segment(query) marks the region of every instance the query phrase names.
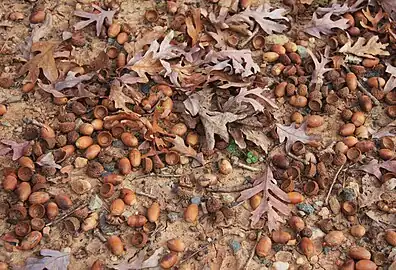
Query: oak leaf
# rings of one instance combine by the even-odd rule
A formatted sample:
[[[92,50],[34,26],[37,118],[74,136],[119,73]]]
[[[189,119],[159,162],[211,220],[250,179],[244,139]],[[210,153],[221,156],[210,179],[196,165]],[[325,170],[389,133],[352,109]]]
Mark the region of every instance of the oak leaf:
[[[295,123],[293,123],[289,126],[286,126],[278,123],[276,124],[277,130],[276,128],[280,143],[282,143],[286,140],[286,151],[290,151],[291,145],[298,141],[302,142],[303,143],[308,143],[316,140],[319,138],[316,136],[308,135],[307,136],[305,132],[307,125],[305,121],[297,130],[295,127]]]
[[[363,171],[370,174],[375,176],[377,179],[381,179],[382,175],[381,171],[380,170],[381,168],[387,170],[391,172],[396,173],[396,160],[390,160],[382,163],[378,163],[378,160],[372,159],[368,164],[358,167],[357,170]]]
[[[101,30],[105,21],[105,19],[107,19],[109,24],[111,24],[116,11],[108,11],[104,10],[97,5],[93,4],[92,3],[92,7],[93,7],[99,11],[101,12],[97,14],[95,13],[90,13],[79,10],[75,11],[74,14],[76,16],[88,19],[89,20],[82,21],[75,24],[74,27],[75,30],[79,30],[85,27],[94,22],[96,22],[96,32],[97,36],[99,36],[101,32]]]
[[[312,19],[308,28],[304,29],[305,32],[317,38],[321,38],[321,34],[323,34],[328,35],[333,33],[332,28],[336,28],[344,30],[348,28],[349,28],[348,19],[342,18],[339,19],[335,21],[331,20],[331,17],[332,13],[328,13],[323,16],[322,18],[318,18],[316,13],[314,13]]]
[[[339,50],[339,52],[352,54],[361,57],[371,58],[375,58],[374,55],[378,55],[385,56],[389,55],[389,51],[386,51],[386,47],[388,46],[388,43],[383,44],[380,42],[378,42],[379,37],[377,35],[373,35],[366,43],[366,39],[362,37],[359,37],[357,41],[352,46],[352,42],[350,38],[345,45]]]
[[[261,130],[251,128],[243,127],[241,129],[241,132],[245,135],[246,139],[252,142],[258,146],[260,146],[263,151],[267,153],[268,151],[269,145],[270,147],[271,141],[270,139],[261,128]]]
[[[25,141],[21,143],[18,143],[12,140],[3,139],[1,142],[3,144],[8,146],[6,147],[0,148],[0,155],[5,155],[10,152],[12,151],[13,153],[12,160],[18,160],[21,156],[22,158],[24,150],[30,143],[27,141]]]
[[[286,193],[281,189],[277,186],[277,183],[269,166],[267,164],[264,174],[256,179],[253,184],[253,187],[242,191],[238,200],[239,202],[244,201],[249,199],[255,195],[261,192],[262,194],[262,199],[260,204],[252,213],[251,221],[253,225],[257,223],[263,214],[267,213],[267,226],[270,232],[279,229],[279,223],[285,223],[285,219],[284,216],[288,216],[291,212],[291,210],[287,204],[290,201],[287,193]]]
[[[396,2],[393,0],[380,0],[382,1],[378,1],[378,2],[383,8],[390,17],[395,21],[396,21]]]
[[[321,15],[327,13],[331,13],[334,15],[342,15],[349,12],[351,13],[361,9],[361,4],[366,1],[364,0],[356,0],[354,4],[350,6],[348,5],[348,1],[345,1],[344,4],[340,5],[342,4],[335,3],[330,7],[319,7],[315,12]]]
[[[110,88],[110,92],[109,97],[110,100],[114,101],[116,109],[117,108],[122,109],[126,112],[133,112],[127,107],[126,103],[135,104],[135,101],[130,97],[123,93],[123,87],[118,80],[114,80]]]
[[[191,10],[191,17],[186,17],[185,21],[188,35],[191,37],[192,41],[192,46],[194,46],[198,43],[199,39],[199,35],[203,29],[202,24],[200,17],[201,13],[199,8],[196,8]]]
[[[245,10],[226,19],[225,23],[227,24],[245,22],[253,28],[255,22],[260,26],[262,30],[268,34],[272,34],[275,32],[280,33],[287,29],[287,26],[272,20],[283,20],[288,21],[288,19],[283,15],[287,12],[284,8],[274,9],[267,4],[265,4],[260,6],[255,10],[250,9],[250,6]]]
[[[393,178],[385,182],[384,184],[380,185],[376,179],[366,174],[366,175],[362,177],[362,188],[363,192],[360,194],[359,199],[359,207],[362,208],[368,206],[370,206],[379,201],[383,200],[382,196],[395,188],[396,180],[396,178]]]
[[[315,55],[310,49],[307,49],[308,54],[310,55],[313,60],[315,67],[314,72],[313,70],[312,77],[310,83],[310,85],[316,84],[318,86],[315,88],[319,88],[323,85],[324,74],[331,70],[331,68],[326,68],[326,66],[330,61],[330,59],[328,59],[330,49],[328,46],[325,48],[325,52],[324,55],[320,55],[321,59],[320,63],[318,59]]]
[[[191,146],[186,146],[183,139],[180,137],[176,135],[175,138],[169,137],[165,137],[164,140],[173,144],[174,146],[169,149],[169,150],[178,152],[182,155],[189,157],[191,157],[195,159],[202,165],[205,163],[202,155],[197,153]]]
[[[388,63],[385,64],[387,65],[386,72],[389,73],[391,75],[386,84],[384,87],[384,92],[387,93],[391,91],[395,88],[396,88],[396,67],[395,67]]]
[[[29,258],[26,260],[26,264],[24,269],[35,270],[49,269],[54,270],[67,269],[70,262],[70,254],[54,250],[47,249],[43,249],[40,251],[40,255],[44,257],[40,258]]]
[[[27,72],[28,72],[28,76],[30,81],[34,83],[36,82],[38,78],[40,73],[40,69],[42,69],[44,76],[51,82],[55,82],[58,77],[58,72],[54,56],[54,51],[58,43],[56,42],[45,41],[41,42],[37,42],[32,44],[31,51],[34,52],[41,52],[36,55],[31,59],[22,67],[18,73],[18,76],[21,76]]]
[[[222,113],[218,112],[210,111],[201,107],[199,114],[200,118],[205,130],[205,136],[207,144],[207,148],[210,150],[214,149],[215,143],[215,134],[218,134],[224,141],[229,142],[229,136],[227,127],[227,123],[231,123],[235,121],[246,117],[246,115],[238,115],[228,112]]]
[[[145,259],[146,251],[146,249],[141,250],[132,260],[133,261],[124,261],[120,263],[110,265],[112,269],[121,270],[133,270],[158,267],[157,266],[159,265],[159,261],[161,257],[162,251],[163,253],[163,249],[162,247],[158,249],[154,251],[154,252],[149,258]]]
[[[265,106],[257,100],[264,100],[270,107],[274,108],[278,108],[274,100],[273,100],[268,96],[263,93],[267,90],[262,88],[258,87],[253,89],[248,90],[247,88],[241,88],[239,93],[238,95],[234,97],[230,97],[225,104],[224,103],[223,109],[227,111],[234,105],[235,107],[235,103],[240,104],[243,102],[251,104],[256,112],[263,112],[265,108]]]
[[[43,166],[53,167],[57,169],[61,169],[63,167],[61,166],[55,162],[54,156],[52,152],[49,152],[39,157],[39,158],[36,162],[38,165]]]
[[[374,133],[372,135],[372,139],[379,139],[383,137],[390,136],[396,136],[396,120],[395,120],[391,122],[386,126],[380,129]]]
[[[62,81],[55,83],[55,89],[59,91],[60,90],[62,90],[66,88],[70,88],[74,87],[80,83],[84,81],[90,80],[94,75],[94,73],[92,73],[82,74],[82,75],[72,71],[69,71],[66,76],[66,78]],[[75,76],[78,75],[80,76]]]
[[[384,15],[381,8],[377,14],[373,17],[368,7],[367,8],[366,10],[362,10],[363,13],[367,19],[371,24],[371,26],[367,25],[364,21],[361,21],[360,23],[362,27],[370,30],[371,31],[377,32],[378,30],[378,25],[380,21],[384,18]]]

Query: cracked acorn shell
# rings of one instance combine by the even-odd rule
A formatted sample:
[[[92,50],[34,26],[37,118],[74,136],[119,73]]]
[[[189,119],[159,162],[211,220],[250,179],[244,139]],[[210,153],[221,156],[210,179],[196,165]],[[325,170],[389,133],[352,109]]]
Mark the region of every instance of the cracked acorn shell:
[[[22,205],[18,204],[13,206],[12,206],[9,211],[8,215],[11,220],[21,220],[25,219],[27,215],[27,211],[25,207]]]
[[[86,232],[93,229],[97,227],[99,218],[98,213],[94,212],[87,218],[86,218],[81,226],[82,230],[85,232]]]
[[[43,204],[34,204],[30,206],[28,212],[30,216],[30,217],[35,218],[42,218],[44,217],[46,212],[45,208]]]
[[[144,232],[134,232],[131,237],[131,244],[137,248],[141,248],[145,246],[148,240],[148,237],[146,233]]]
[[[100,195],[105,198],[109,198],[114,194],[115,190],[113,184],[109,183],[105,183],[101,186],[100,191]]]
[[[114,185],[115,186],[121,184],[123,181],[123,177],[119,175],[114,173],[112,173],[105,175],[103,178],[103,183],[110,183]],[[129,160],[128,161],[129,163]]]
[[[41,231],[45,226],[45,221],[41,218],[33,218],[32,220],[31,218],[31,222],[30,220],[32,230],[37,231]]]
[[[155,202],[148,208],[147,213],[147,217],[150,222],[156,222],[158,219],[160,215],[160,206],[158,202]]]
[[[76,179],[70,182],[71,188],[74,192],[80,195],[87,193],[92,187],[91,183],[89,181],[81,179]]]
[[[271,239],[267,236],[263,236],[259,241],[256,246],[255,251],[257,255],[257,256],[262,257],[268,256],[270,252],[272,247],[272,243]]]
[[[110,146],[112,142],[113,138],[113,137],[110,132],[106,131],[101,131],[103,132],[99,132],[97,136],[97,142],[100,146],[105,147]]]
[[[171,133],[176,135],[182,137],[186,134],[188,130],[186,125],[183,123],[178,123],[174,125],[171,129]]]
[[[107,242],[109,247],[111,251],[114,255],[119,256],[123,254],[124,250],[124,248],[123,244],[121,240],[118,236],[113,235],[109,237]]]
[[[23,221],[18,223],[17,223],[14,229],[16,235],[22,237],[23,237],[30,233],[31,231],[31,226],[29,222],[30,221]]]
[[[32,169],[28,167],[20,167],[17,172],[18,178],[22,181],[30,181],[30,180],[34,173]]]

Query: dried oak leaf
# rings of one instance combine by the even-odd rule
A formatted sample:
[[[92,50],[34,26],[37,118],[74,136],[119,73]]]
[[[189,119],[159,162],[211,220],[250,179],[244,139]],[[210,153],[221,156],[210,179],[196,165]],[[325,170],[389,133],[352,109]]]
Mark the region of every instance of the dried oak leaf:
[[[26,260],[26,264],[24,268],[24,269],[29,270],[38,270],[47,269],[56,270],[67,269],[70,262],[70,254],[68,253],[61,252],[54,250],[47,249],[43,249],[40,251],[40,255],[44,257],[40,258],[29,258]]]
[[[165,137],[164,140],[173,144],[174,146],[169,149],[169,150],[178,152],[182,155],[194,158],[195,159],[202,165],[204,165],[204,161],[203,156],[198,153],[190,146],[186,146],[183,139],[180,137],[176,135],[174,138],[170,137]]]
[[[379,2],[379,3],[390,17],[395,21],[396,21],[396,2],[393,0],[382,0],[377,2]]]
[[[31,59],[22,67],[18,73],[18,76],[21,76],[27,72],[28,72],[28,76],[30,81],[34,83],[37,81],[41,68],[44,75],[50,82],[55,82],[58,77],[58,72],[54,56],[54,51],[58,43],[49,41],[45,41],[41,42],[37,42],[32,44],[31,51],[34,52],[41,52],[36,55]]]
[[[109,97],[110,100],[114,101],[115,107],[123,110],[126,112],[133,112],[127,107],[126,103],[135,104],[135,102],[132,98],[128,96],[123,93],[123,87],[119,81],[118,80],[114,80],[110,88],[110,92]]]
[[[38,165],[43,166],[53,167],[57,169],[61,169],[63,167],[61,166],[55,162],[54,156],[52,152],[51,152],[44,154],[45,155],[39,157],[36,162]]]
[[[277,183],[269,166],[267,164],[264,174],[256,179],[255,180],[252,188],[247,189],[243,191],[238,199],[239,202],[244,201],[252,197],[262,191],[262,199],[260,204],[252,213],[251,221],[253,225],[257,223],[263,214],[267,213],[267,226],[270,231],[277,230],[280,224],[285,222],[284,216],[288,216],[291,212],[291,210],[287,204],[289,201],[288,194],[278,187]],[[280,216],[278,212],[281,214]]]
[[[380,55],[385,56],[389,55],[389,53],[386,49],[387,45],[388,47],[388,43],[383,44],[380,42],[378,42],[379,37],[377,35],[373,35],[366,43],[366,39],[362,37],[359,37],[357,41],[352,45],[352,41],[350,38],[348,41],[339,51],[339,52],[352,54],[361,57],[371,58],[375,58],[374,55]]]
[[[248,90],[247,88],[241,88],[238,95],[234,97],[230,97],[227,101],[223,106],[224,110],[229,111],[230,108],[236,104],[240,104],[243,102],[251,104],[256,112],[263,112],[265,108],[265,106],[257,100],[263,100],[269,105],[273,108],[278,108],[274,100],[272,100],[269,96],[265,95],[264,91],[268,93],[267,89],[263,89],[263,88],[258,87],[253,89]]]
[[[385,64],[387,65],[386,72],[389,73],[391,75],[386,84],[384,88],[384,92],[387,93],[391,91],[395,88],[396,88],[396,67],[395,67],[388,63]]]
[[[112,264],[111,267],[112,269],[121,270],[133,270],[149,268],[157,267],[159,265],[159,261],[161,257],[161,253],[163,252],[163,248],[162,247],[156,250],[155,250],[153,254],[148,258],[146,260],[144,259],[146,254],[146,249],[141,250],[133,260],[129,262],[127,260],[118,264]]]
[[[297,130],[295,127],[295,123],[293,123],[289,126],[287,126],[277,123],[276,125],[280,143],[283,143],[286,139],[286,151],[290,150],[292,144],[298,141],[302,142],[303,143],[308,143],[317,140],[318,138],[317,136],[307,135],[305,133],[307,125],[305,121]]]
[[[360,23],[362,27],[370,30],[374,32],[377,32],[378,30],[378,25],[384,16],[382,9],[379,10],[377,14],[373,17],[368,7],[367,8],[366,10],[362,10],[363,13],[367,19],[371,24],[371,26],[367,25],[364,21],[361,21]]]
[[[312,77],[310,83],[310,85],[316,84],[318,89],[319,88],[323,85],[324,74],[331,70],[331,68],[326,68],[326,65],[332,60],[328,59],[330,48],[330,47],[326,46],[324,55],[320,55],[321,59],[320,63],[318,59],[315,55],[310,49],[307,49],[308,54],[310,55],[313,60],[315,67],[314,72],[313,70]]]
[[[206,56],[203,62],[209,65],[205,68],[210,72],[220,70],[229,70],[231,74],[240,74],[244,78],[254,74],[260,71],[259,66],[253,61],[251,50],[223,50],[218,52],[214,51],[210,51]]]
[[[227,24],[234,24],[244,22],[251,26],[253,29],[255,22],[260,26],[262,30],[268,34],[272,34],[275,32],[280,33],[287,29],[287,26],[272,20],[283,20],[288,21],[288,19],[283,15],[287,12],[284,8],[274,9],[267,4],[259,6],[256,10],[251,10],[249,6],[246,10],[245,10],[226,19],[225,22]]]
[[[207,148],[210,150],[214,149],[215,143],[215,134],[218,134],[224,141],[229,142],[229,136],[227,128],[227,123],[231,123],[235,121],[246,117],[246,115],[238,115],[228,112],[223,113],[210,111],[201,107],[199,111],[199,115],[202,123],[205,129],[205,135],[207,144]]]
[[[321,15],[327,13],[331,13],[334,15],[342,15],[349,12],[351,13],[361,9],[361,4],[366,1],[364,0],[357,0],[354,4],[350,6],[348,5],[348,1],[345,1],[344,4],[340,5],[342,4],[335,3],[330,7],[319,7],[316,11],[317,14]]]
[[[60,90],[62,90],[66,88],[70,88],[74,87],[80,83],[84,81],[90,80],[95,74],[96,73],[89,73],[80,75],[79,73],[71,71],[69,71],[66,76],[66,78],[62,81],[55,83],[55,89],[59,91]],[[75,76],[78,75],[80,76]]]
[[[75,11],[74,14],[76,16],[88,19],[89,20],[82,21],[75,24],[74,27],[75,30],[79,30],[87,26],[93,22],[96,22],[96,32],[97,36],[99,36],[101,32],[102,27],[105,21],[106,18],[111,25],[114,14],[115,16],[116,11],[108,11],[104,10],[97,5],[93,4],[92,3],[92,7],[93,7],[101,12],[97,14],[95,13],[90,13],[79,10]]]
[[[323,16],[322,18],[318,18],[316,13],[314,13],[312,19],[308,28],[304,29],[305,32],[317,38],[321,38],[321,34],[323,34],[328,35],[333,33],[332,29],[334,28],[338,28],[344,30],[348,28],[349,28],[348,19],[342,18],[339,19],[335,21],[331,20],[331,17],[332,13],[328,13]]]
[[[382,195],[394,189],[396,183],[396,179],[391,179],[385,183],[379,186],[378,185],[378,181],[374,178],[366,174],[366,175],[362,177],[362,188],[363,192],[360,194],[359,199],[359,207],[363,208],[364,207],[372,205],[377,202],[383,200]]]
[[[186,17],[185,21],[188,35],[191,37],[192,41],[192,46],[194,46],[198,43],[199,39],[199,35],[203,29],[202,23],[200,17],[201,13],[199,8],[195,8],[191,10],[191,17]]]
[[[369,174],[374,175],[377,179],[381,179],[382,175],[381,171],[380,170],[381,168],[387,170],[391,172],[396,173],[396,160],[390,160],[382,163],[378,163],[378,160],[372,159],[368,164],[360,166],[357,170],[363,171]]]
[[[268,151],[268,149],[271,143],[271,139],[266,135],[262,129],[260,130],[251,128],[243,127],[241,128],[241,132],[245,135],[246,139],[252,142],[258,146],[260,146],[263,151],[267,153]]]
[[[3,144],[9,146],[9,147],[0,148],[0,155],[5,155],[11,151],[13,152],[12,160],[17,160],[21,157],[23,156],[23,152],[26,147],[31,143],[27,141],[21,142],[23,143],[18,143],[12,140],[3,139],[1,142]]]
[[[395,120],[391,122],[386,126],[380,129],[379,130],[372,134],[372,138],[375,139],[379,139],[386,136],[396,136],[396,120]]]

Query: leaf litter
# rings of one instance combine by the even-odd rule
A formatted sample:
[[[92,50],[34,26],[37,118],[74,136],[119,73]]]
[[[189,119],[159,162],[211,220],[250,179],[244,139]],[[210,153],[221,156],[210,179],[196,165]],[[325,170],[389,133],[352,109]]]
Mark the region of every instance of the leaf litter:
[[[29,270],[44,270],[42,269],[60,270],[67,269],[70,262],[70,254],[54,250],[47,249],[43,249],[39,251],[42,258],[28,258],[26,261],[26,265],[24,269]]]

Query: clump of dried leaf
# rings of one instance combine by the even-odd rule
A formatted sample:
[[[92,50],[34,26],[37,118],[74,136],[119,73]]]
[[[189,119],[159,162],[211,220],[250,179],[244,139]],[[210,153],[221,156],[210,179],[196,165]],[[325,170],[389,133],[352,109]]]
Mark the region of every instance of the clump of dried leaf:
[[[61,252],[54,250],[47,249],[43,249],[40,251],[40,255],[44,257],[40,258],[29,258],[26,260],[26,264],[24,269],[34,270],[51,269],[67,269],[70,261],[70,254],[68,253]]]
[[[396,21],[396,2],[393,0],[382,0],[377,2],[379,2],[379,3],[391,18],[395,21]]]
[[[310,85],[316,84],[316,89],[321,89],[319,88],[323,85],[324,79],[324,74],[331,70],[331,68],[326,68],[326,65],[332,60],[328,59],[329,55],[330,48],[326,46],[324,55],[320,55],[321,59],[320,63],[318,59],[315,55],[310,49],[307,49],[307,51],[313,60],[315,67],[314,71],[313,71],[311,80]]]
[[[373,35],[366,43],[366,39],[362,37],[359,37],[357,41],[352,45],[352,40],[348,38],[348,42],[341,48],[340,48],[339,52],[351,54],[361,57],[372,58],[374,58],[374,55],[378,55],[385,56],[389,55],[389,52],[385,49],[388,45],[388,43],[383,44],[380,42],[378,42],[379,37],[377,35]]]
[[[343,30],[349,28],[348,20],[344,18],[341,18],[335,21],[331,20],[332,12],[325,14],[322,18],[318,18],[316,13],[314,13],[309,27],[307,27],[304,31],[309,34],[317,38],[321,38],[321,34],[323,34],[328,35],[333,33],[332,29],[337,28]]]
[[[163,248],[160,248],[154,251],[154,252],[149,258],[145,259],[146,251],[145,249],[141,250],[131,261],[125,261],[121,263],[112,265],[110,266],[114,269],[121,270],[130,270],[141,269],[157,267],[159,264],[159,262]]]
[[[1,143],[7,146],[5,147],[0,147],[0,155],[2,156],[12,151],[13,153],[12,160],[17,160],[24,155],[23,154],[23,153],[25,149],[30,143],[31,142],[25,141],[21,143],[18,143],[12,140],[8,140],[4,139],[0,141],[2,142]]]
[[[355,3],[350,6],[349,7],[348,1],[345,1],[342,5],[338,3],[334,3],[329,7],[321,7],[317,8],[316,13],[318,13],[320,15],[327,13],[331,13],[334,15],[342,15],[346,13],[351,13],[356,11],[360,9],[363,2],[365,2],[365,0],[357,0]]]
[[[191,10],[191,16],[187,17],[186,17],[185,21],[188,35],[190,36],[192,40],[192,44],[190,45],[194,46],[198,43],[199,39],[199,35],[203,29],[202,23],[200,17],[201,13],[199,8],[196,8]]]
[[[239,202],[244,201],[248,199],[261,192],[262,194],[262,199],[260,204],[252,213],[252,224],[256,224],[259,220],[263,214],[267,213],[267,226],[270,232],[279,228],[279,222],[284,223],[285,221],[284,216],[289,215],[291,211],[287,204],[289,201],[288,195],[281,189],[277,185],[276,181],[273,176],[273,174],[269,166],[267,166],[263,175],[255,180],[252,188],[242,191],[240,196],[238,199]]]
[[[378,163],[378,160],[372,159],[368,164],[358,167],[357,170],[363,171],[370,174],[378,178],[376,179],[381,179],[382,174],[380,170],[381,168],[391,172],[396,173],[396,160],[390,160],[382,163]]]
[[[286,140],[286,151],[290,152],[289,151],[291,147],[291,145],[298,141],[299,141],[303,143],[307,143],[312,142],[318,139],[319,138],[317,136],[307,135],[305,133],[307,125],[305,121],[297,130],[295,127],[295,123],[293,123],[289,126],[287,126],[277,123],[276,125],[280,143],[282,143]]]
[[[372,205],[377,202],[383,200],[383,195],[386,193],[390,195],[391,196],[392,191],[396,186],[396,178],[391,179],[385,183],[379,186],[378,187],[378,182],[375,178],[368,175],[365,175],[362,179],[362,189],[364,191],[360,194],[359,199],[359,205],[362,209],[362,207],[366,207]],[[395,195],[392,196],[395,197]]]
[[[78,10],[74,12],[74,15],[80,17],[88,19],[88,20],[83,21],[79,22],[74,25],[74,29],[77,30],[83,29],[85,27],[94,22],[96,22],[96,32],[97,36],[99,36],[101,32],[101,30],[106,19],[108,20],[109,24],[111,24],[116,11],[108,11],[104,10],[96,4],[92,4],[92,8],[93,7],[99,11],[101,12],[97,14],[95,13],[90,13]]]
[[[258,87],[253,89],[248,90],[247,88],[241,88],[238,95],[230,97],[227,102],[223,106],[223,110],[230,111],[236,105],[243,103],[247,103],[252,105],[253,109],[257,112],[262,112],[265,110],[265,106],[258,100],[262,100],[273,108],[278,108],[275,102],[269,95],[269,89],[265,89]]]

